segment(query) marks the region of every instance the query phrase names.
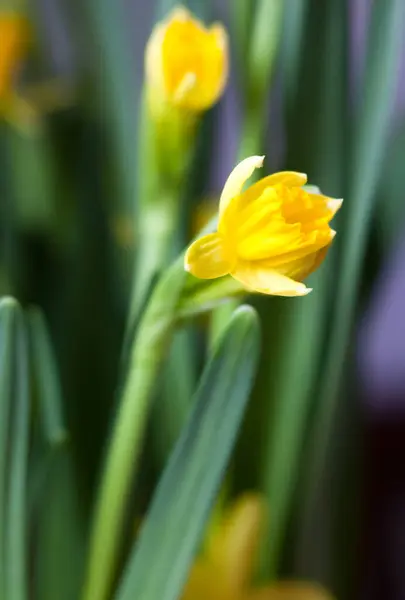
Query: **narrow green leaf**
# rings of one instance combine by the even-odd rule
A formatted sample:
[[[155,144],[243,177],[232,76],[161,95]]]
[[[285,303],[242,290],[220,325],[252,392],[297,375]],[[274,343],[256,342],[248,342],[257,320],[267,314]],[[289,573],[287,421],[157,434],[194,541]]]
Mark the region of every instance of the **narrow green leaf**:
[[[117,600],[132,600],[135,596],[139,600],[176,600],[180,593],[203,532],[204,527],[228,462],[248,399],[257,363],[259,344],[259,328],[256,313],[252,308],[244,306],[235,311],[205,370],[194,400],[194,408],[178,442],[160,482],[138,542],[134,548],[117,594]]]
[[[237,74],[243,87],[247,74],[247,61],[249,53],[249,43],[251,28],[256,6],[256,0],[233,0],[230,6],[231,30],[231,41],[234,40],[235,44],[235,52],[237,59],[238,70]]]
[[[378,192],[378,201],[375,222],[378,235],[382,238],[383,250],[390,251],[402,233],[405,219],[405,204],[403,201],[403,191],[405,188],[405,171],[404,167],[405,145],[405,121],[395,131],[392,141],[389,145],[386,157],[385,158],[383,170]]]
[[[196,379],[194,348],[192,344],[191,331],[183,328],[174,333],[164,369],[162,388],[159,400],[154,403],[152,421],[153,431],[153,443],[158,461],[158,467],[162,468],[180,433],[190,408]]]
[[[349,163],[351,169],[346,196],[346,204],[342,212],[344,219],[340,241],[341,257],[340,267],[337,271],[337,288],[333,314],[330,322],[332,327],[318,394],[318,404],[306,458],[302,509],[304,538],[309,539],[312,524],[317,521],[317,499],[325,468],[345,361],[349,347],[360,282],[361,269],[365,253],[374,203],[375,188],[381,173],[381,167],[389,132],[389,123],[394,103],[396,82],[403,38],[405,5],[403,0],[376,0],[373,4],[371,27],[369,33],[367,61],[363,87],[356,120],[353,128],[352,153]]]
[[[289,108],[294,103],[299,79],[299,74],[300,62],[304,53],[305,28],[306,18],[309,0],[285,0],[284,17],[283,46],[283,72],[285,75],[286,99]]]
[[[281,31],[284,0],[257,0],[257,5],[252,26],[248,60],[248,76],[250,80],[248,92],[249,96],[259,97],[263,100],[265,95],[269,88],[274,69],[276,54],[279,48],[279,43]]]
[[[172,335],[176,320],[176,311],[187,275],[183,268],[184,258],[182,254],[161,276],[155,288],[138,327],[129,355],[128,367],[104,468],[95,511],[86,584],[83,596],[85,600],[103,600],[108,597],[117,562],[128,499],[130,486],[139,466],[139,460],[144,438],[144,433],[161,364]]]
[[[8,463],[9,421],[12,402],[12,369],[13,363],[12,356],[14,345],[14,330],[17,304],[13,298],[3,298],[0,302],[0,600],[6,600],[5,579],[5,543],[4,543],[6,527],[6,496],[8,477]]]
[[[27,478],[29,443],[30,379],[28,359],[28,343],[23,315],[19,311],[16,315],[16,329],[15,362],[13,372],[13,403],[10,428],[9,463],[9,480],[7,497],[6,518],[5,554],[6,558],[6,594],[7,600],[28,600],[28,556],[27,523]]]
[[[39,309],[31,309],[28,316],[31,333],[30,340],[32,351],[32,358],[34,365],[34,370],[38,391],[38,397],[42,422],[43,425],[44,437],[51,446],[55,445],[59,445],[66,441],[67,434],[63,423],[61,390],[54,358],[48,333],[43,316]]]
[[[80,510],[77,478],[73,465],[70,444],[62,446],[53,447],[50,454],[42,457],[42,462],[46,461],[47,471],[44,478],[42,487],[39,491],[37,505],[35,513],[36,533],[33,547],[34,585],[37,600],[70,600],[79,598],[84,566],[85,536],[85,522]]]
[[[30,342],[35,390],[38,401],[41,426],[41,438],[38,442],[37,459],[31,466],[31,478],[36,476],[31,492],[31,498],[36,526],[36,534],[34,544],[34,584],[37,598],[41,600],[68,600],[78,597],[82,578],[84,551],[84,525],[78,502],[78,484],[75,473],[63,418],[62,396],[56,363],[44,318],[39,309],[33,308],[28,315],[30,331]]]
[[[274,344],[269,349],[268,360],[274,364],[274,370],[267,382],[267,389],[272,401],[264,440],[265,456],[262,472],[262,485],[267,497],[272,516],[270,528],[263,545],[262,568],[264,576],[277,577],[286,554],[287,529],[290,524],[301,467],[302,452],[309,416],[316,401],[314,392],[324,341],[327,311],[333,284],[334,253],[330,252],[322,268],[312,277],[309,285],[315,289],[307,298],[297,301],[277,301],[276,314],[270,311],[267,326],[274,337],[274,317],[278,320],[279,341],[275,343],[278,356],[272,357]],[[288,83],[301,92],[289,107],[291,113],[288,134],[289,150],[287,164],[292,168],[309,173],[311,183],[319,185],[324,193],[339,197],[343,194],[344,178],[343,163],[346,108],[346,54],[347,34],[346,5],[339,0],[332,0],[327,3],[319,3],[315,0],[310,3],[304,38],[306,53],[294,74],[299,78]],[[286,21],[293,20],[292,27],[301,38],[302,23],[297,29],[294,12],[291,8],[286,14]],[[298,47],[302,40],[295,40]],[[307,87],[312,91],[309,98]]]
[[[136,163],[137,148],[134,142],[137,136],[137,122],[134,118],[139,104],[138,89],[140,89],[141,73],[135,70],[132,50],[130,44],[131,30],[128,26],[127,9],[123,2],[116,2],[109,0],[92,0],[84,4],[78,3],[84,17],[83,22],[85,26],[90,49],[99,59],[94,62],[95,67],[94,72],[97,93],[88,94],[85,99],[93,103],[92,109],[96,108],[100,115],[114,149],[114,155],[120,188],[117,201],[122,202],[123,209],[131,214],[136,205],[136,171],[133,167]]]

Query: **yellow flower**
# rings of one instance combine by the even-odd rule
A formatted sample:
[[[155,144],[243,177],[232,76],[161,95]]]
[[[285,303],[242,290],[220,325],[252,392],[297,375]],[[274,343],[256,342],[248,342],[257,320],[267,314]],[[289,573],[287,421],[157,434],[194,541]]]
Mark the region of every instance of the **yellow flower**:
[[[26,54],[29,41],[29,30],[27,20],[20,14],[16,12],[6,11],[0,11],[0,102],[3,104],[8,101],[13,94],[13,89],[14,77]]]
[[[147,44],[145,55],[145,64],[148,101],[153,113],[157,116],[168,107],[174,107],[194,113],[206,110],[218,100],[223,91],[228,76],[228,48],[226,31],[219,23],[207,28],[183,7],[176,7],[167,20],[156,25]]]
[[[281,296],[299,296],[308,294],[311,290],[301,282],[321,264],[335,234],[328,224],[343,202],[321,195],[316,188],[304,188],[307,178],[305,174],[290,171],[276,173],[262,179],[243,192],[241,188],[256,168],[262,167],[264,156],[252,156],[239,163],[231,173],[225,185],[220,198],[218,231],[207,235],[195,241],[188,249],[185,256],[185,269],[198,278],[208,279],[231,275],[250,291]]]
[[[331,596],[319,585],[297,581],[280,581],[256,589],[251,587],[252,573],[265,513],[265,508],[260,496],[253,494],[247,494],[238,499],[230,508],[214,531],[209,542],[205,555],[196,561],[192,568],[182,596],[182,600],[332,600]]]

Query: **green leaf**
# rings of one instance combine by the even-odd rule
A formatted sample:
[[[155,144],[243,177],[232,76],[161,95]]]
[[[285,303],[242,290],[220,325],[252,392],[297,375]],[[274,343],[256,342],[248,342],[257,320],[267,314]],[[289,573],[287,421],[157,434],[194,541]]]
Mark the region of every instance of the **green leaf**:
[[[120,600],[175,600],[180,594],[199,543],[216,493],[223,477],[245,409],[254,377],[259,352],[259,328],[256,313],[252,308],[245,306],[235,311],[204,372],[194,400],[194,408],[171,457],[157,489],[139,539],[135,545],[116,597]]]
[[[73,467],[70,444],[52,448],[50,455],[42,457],[42,461],[46,463],[47,470],[43,481],[43,485],[38,495],[37,509],[35,513],[36,531],[33,548],[34,582],[37,600],[71,600],[80,596],[84,564],[85,536],[85,522],[79,505],[77,476]]]
[[[10,413],[13,399],[12,388],[12,377],[13,359],[16,312],[18,306],[15,300],[11,298],[5,298],[0,301],[0,599],[5,600],[6,596],[5,589],[5,546],[4,541],[7,521],[6,520],[6,501],[8,477],[8,453],[10,417]]]
[[[284,0],[257,0],[257,5],[251,31],[251,37],[248,52],[248,71],[247,75],[250,81],[247,92],[249,97],[250,95],[263,100],[266,93],[269,89],[274,69],[276,55],[278,51],[281,31],[282,27],[282,20],[284,4]]]
[[[306,540],[311,539],[314,523],[318,522],[318,501],[326,463],[347,353],[349,348],[361,277],[361,268],[364,260],[375,196],[375,188],[381,173],[381,167],[388,139],[390,120],[394,104],[395,90],[403,36],[405,5],[402,0],[379,0],[373,3],[372,19],[369,33],[367,62],[358,110],[353,127],[352,151],[348,162],[350,169],[345,205],[342,211],[341,236],[339,241],[341,253],[340,265],[337,271],[336,294],[330,321],[331,331],[321,375],[317,409],[309,439],[308,453],[306,457],[301,508],[301,518],[303,522],[303,532],[302,553],[308,555]]]
[[[40,410],[40,414],[44,433],[44,437],[51,446],[57,446],[66,441],[67,435],[63,422],[61,389],[49,336],[42,313],[37,309],[31,309],[29,316],[29,324],[31,332],[30,340],[32,352],[32,358],[38,391],[38,395]]]
[[[307,432],[308,420],[316,402],[315,389],[324,344],[328,308],[334,283],[332,275],[336,256],[332,250],[321,269],[312,276],[309,284],[314,290],[307,298],[292,300],[272,300],[266,324],[272,343],[265,346],[268,350],[266,355],[265,370],[270,362],[275,367],[266,382],[267,394],[262,401],[271,406],[264,438],[265,456],[261,477],[261,485],[266,494],[272,517],[263,546],[262,566],[263,576],[277,577],[288,552],[286,545],[288,528],[291,522],[300,474],[303,446]],[[298,3],[304,13],[308,10],[304,41],[301,40],[303,24],[297,24],[298,14],[290,7],[286,12],[286,28],[291,28],[300,39],[294,41],[295,51],[304,43],[306,53],[299,57],[286,55],[284,61],[302,60],[299,64],[290,65],[289,77],[298,76],[298,81],[286,80],[286,87],[300,91],[289,106],[290,114],[287,164],[295,169],[309,173],[311,183],[319,185],[324,193],[339,197],[343,194],[344,178],[343,162],[346,107],[346,56],[347,34],[346,5],[339,0],[319,4],[315,0],[305,7],[303,2]]]
[[[27,483],[29,440],[30,395],[30,378],[28,358],[28,343],[23,315],[19,310],[16,314],[16,330],[14,364],[12,369],[13,403],[10,424],[10,434],[8,470],[9,477],[7,495],[5,545],[6,570],[5,575],[7,600],[28,600],[28,550],[27,527]]]
[[[38,400],[42,438],[43,442],[38,450],[37,464],[32,464],[31,469],[37,477],[36,486],[31,495],[34,496],[34,516],[37,526],[34,544],[34,557],[36,597],[42,600],[69,600],[79,596],[84,560],[84,523],[79,509],[77,476],[74,471],[70,446],[67,442],[68,438],[63,419],[63,403],[56,363],[44,318],[39,309],[34,308],[29,311],[30,341],[35,389]],[[63,539],[63,545],[58,541]]]
[[[96,504],[84,596],[85,600],[103,600],[107,598],[114,576],[125,518],[130,487],[138,468],[145,430],[160,369],[176,323],[176,310],[180,299],[187,274],[183,269],[184,258],[181,254],[178,259],[162,274],[154,290],[138,326],[135,338],[130,350],[126,376],[121,393],[120,402],[112,433]]]
[[[306,18],[309,0],[285,0],[284,17],[283,46],[283,72],[285,75],[286,101],[289,109],[294,102],[296,96],[299,77],[300,62],[304,54],[304,45],[305,41],[304,36]]]
[[[375,226],[384,246],[384,250],[390,251],[402,233],[405,216],[405,204],[403,201],[403,191],[405,188],[405,173],[403,159],[405,155],[405,121],[396,130],[390,144],[385,158],[383,170],[378,192],[378,202],[375,221]]]

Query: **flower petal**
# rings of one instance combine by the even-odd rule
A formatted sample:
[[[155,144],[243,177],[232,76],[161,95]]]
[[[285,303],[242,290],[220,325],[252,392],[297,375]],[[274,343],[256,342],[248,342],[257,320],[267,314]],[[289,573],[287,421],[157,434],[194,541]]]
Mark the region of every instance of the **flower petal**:
[[[233,596],[221,574],[217,570],[216,566],[211,564],[207,561],[202,560],[198,560],[191,569],[188,579],[181,596],[181,600],[233,600]]]
[[[238,261],[235,269],[231,271],[231,275],[245,286],[248,290],[265,294],[291,297],[292,296],[301,296],[306,295],[312,291],[311,288],[307,288],[304,284],[296,281],[288,277],[273,269],[269,269],[260,261],[244,262]]]
[[[225,207],[227,211],[222,213],[222,217],[219,224],[219,230],[225,232],[234,229],[235,223],[241,222],[239,217],[243,211],[248,210],[250,206],[266,198],[270,201],[272,197],[277,198],[278,196],[275,186],[282,185],[288,188],[300,188],[306,183],[307,179],[306,174],[292,171],[285,171],[270,175],[261,179],[249,187],[244,191],[235,197],[233,203],[231,197]]]
[[[307,180],[307,175],[303,173],[291,171],[283,171],[269,175],[261,179],[248,188],[243,194],[240,202],[241,206],[245,206],[257,198],[261,196],[266,189],[278,185],[283,185],[290,188],[293,187],[301,187],[305,185]]]
[[[299,281],[303,281],[305,279],[319,267],[325,258],[330,246],[330,244],[313,253],[291,262],[280,268],[280,271],[293,278]]]
[[[266,187],[275,185],[282,184],[288,187],[299,187],[305,185],[307,181],[307,175],[304,173],[292,171],[282,171],[270,175],[261,181],[266,182]]]
[[[313,584],[304,582],[293,582],[286,581],[282,582],[278,582],[272,585],[248,593],[244,598],[244,600],[333,600],[332,595],[326,591],[323,587],[317,584]]]
[[[322,197],[326,205],[328,210],[331,212],[331,216],[329,220],[331,220],[336,213],[341,207],[344,199],[337,199],[326,196],[322,193],[319,187],[312,185],[305,185],[303,189],[311,195],[316,195]]]
[[[214,528],[207,544],[207,558],[216,569],[217,575],[223,577],[229,589],[237,593],[248,586],[252,578],[254,562],[256,558],[260,540],[260,533],[263,529],[265,524],[266,508],[264,501],[259,494],[247,493],[238,498],[224,514],[223,520]]]
[[[191,273],[195,276],[202,279],[210,279],[220,277],[229,274],[232,267],[232,262],[227,255],[226,249],[221,238],[218,233],[211,233],[196,240],[188,249],[185,255],[184,266],[185,270]]]
[[[229,176],[225,184],[220,198],[219,211],[220,217],[231,201],[234,198],[240,194],[243,186],[246,181],[253,173],[256,168],[260,168],[263,164],[264,156],[251,156],[240,162],[233,170]]]
[[[343,201],[343,199],[326,198],[327,205],[329,210],[331,211],[333,216],[335,215],[337,211],[341,208]]]

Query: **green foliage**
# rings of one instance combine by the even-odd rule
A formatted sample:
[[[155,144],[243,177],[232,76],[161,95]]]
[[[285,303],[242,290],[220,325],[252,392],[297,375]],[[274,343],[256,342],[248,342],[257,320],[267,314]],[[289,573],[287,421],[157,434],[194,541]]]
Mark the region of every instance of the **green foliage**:
[[[175,600],[180,593],[199,542],[218,488],[231,453],[253,381],[259,348],[259,330],[257,317],[253,309],[242,306],[236,310],[208,361],[193,401],[193,410],[176,445],[156,491],[138,541],[135,545],[117,595],[117,600],[128,600],[136,596],[145,600]]]
[[[270,524],[263,532],[259,576],[267,581],[289,575],[321,581],[339,597],[351,597],[358,557],[354,556],[358,526],[356,497],[361,480],[359,405],[353,358],[357,317],[378,269],[369,241],[377,242],[380,259],[387,260],[403,229],[404,150],[405,134],[403,115],[393,113],[405,19],[404,0],[374,0],[371,7],[365,63],[351,82],[350,3],[339,0],[237,0],[228,2],[233,98],[238,105],[237,119],[226,103],[203,117],[199,129],[178,115],[158,132],[143,102],[143,56],[133,54],[139,39],[146,42],[152,20],[163,19],[176,3],[172,0],[156,0],[142,25],[131,20],[128,2],[97,0],[55,8],[55,24],[66,45],[70,73],[58,69],[65,56],[54,55],[48,21],[39,8],[20,1],[3,3],[33,18],[29,56],[13,72],[15,112],[8,112],[0,103],[0,600],[177,600],[196,555],[220,487],[223,493],[215,516],[237,492],[250,488],[262,492],[269,506]],[[322,268],[311,277],[312,294],[305,298],[248,298],[256,308],[236,307],[248,294],[233,277],[199,281],[183,271],[183,247],[193,235],[192,217],[196,204],[212,191],[210,172],[213,168],[226,181],[222,119],[231,130],[240,130],[237,157],[265,153],[267,128],[271,147],[264,173],[284,169],[302,171],[327,195],[345,199],[334,225],[337,236]],[[189,0],[183,4],[207,22],[224,16],[213,1]],[[339,447],[341,432],[352,431],[356,444]],[[212,218],[203,233],[215,231],[218,219]]]

